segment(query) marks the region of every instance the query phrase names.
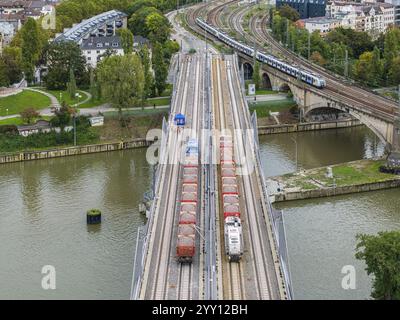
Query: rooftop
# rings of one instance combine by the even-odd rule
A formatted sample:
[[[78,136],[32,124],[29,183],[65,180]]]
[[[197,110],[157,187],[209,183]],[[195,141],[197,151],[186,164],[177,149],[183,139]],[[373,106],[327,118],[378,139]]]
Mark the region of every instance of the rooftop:
[[[82,41],[81,48],[83,50],[90,50],[109,49],[107,48],[116,49],[122,49],[122,47],[120,39],[118,36],[109,36],[105,37],[91,37],[88,39]]]
[[[112,10],[100,14],[89,19],[85,20],[67,30],[62,34],[55,39],[55,41],[73,41],[78,42],[82,40],[85,35],[89,34],[100,27],[105,24],[116,20],[120,20],[128,16],[124,13],[116,10]]]

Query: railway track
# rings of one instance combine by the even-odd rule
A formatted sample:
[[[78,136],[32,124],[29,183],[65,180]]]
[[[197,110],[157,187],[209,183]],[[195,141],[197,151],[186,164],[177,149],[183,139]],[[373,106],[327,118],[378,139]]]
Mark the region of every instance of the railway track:
[[[200,94],[203,85],[202,70],[203,57],[196,55],[184,55],[181,59],[181,69],[176,85],[178,89],[174,95],[169,122],[170,129],[168,133],[167,148],[164,157],[169,161],[162,165],[162,175],[161,188],[158,192],[156,200],[159,204],[156,208],[154,226],[150,235],[152,244],[147,255],[145,273],[140,298],[161,300],[166,299],[199,299],[199,293],[195,290],[199,288],[199,279],[200,261],[199,257],[200,247],[200,241],[196,239],[196,255],[192,264],[179,264],[176,258],[177,227],[179,216],[179,205],[182,186],[179,182],[183,174],[183,168],[180,163],[183,150],[181,146],[184,136],[173,124],[173,118],[176,113],[182,113],[186,115],[186,128],[193,129],[195,133],[199,129],[202,107]],[[198,223],[201,227],[200,211],[197,217]]]
[[[245,104],[238,78],[238,71],[232,56],[226,56],[223,61],[220,56],[214,56],[212,63],[213,86],[212,84],[214,111],[217,129],[227,129],[232,133],[239,128],[243,131],[233,136],[236,163],[243,163],[244,170],[252,173],[237,176],[240,192],[240,208],[244,237],[244,250],[245,254],[240,262],[229,262],[226,255],[223,259],[223,276],[225,284],[224,299],[279,299],[284,298],[278,288],[280,284],[279,275],[276,273],[270,240],[267,236],[268,229],[264,220],[263,207],[258,199],[261,199],[261,193],[256,171],[252,169],[247,161],[242,162],[243,156],[248,160],[254,158],[254,149],[249,149],[249,145],[254,142],[247,139],[243,133],[245,129],[250,128],[249,116]],[[220,218],[223,222],[223,208],[220,204]],[[224,234],[223,226],[220,226],[221,240]],[[245,275],[252,280],[245,280]],[[222,242],[220,247],[225,248]]]
[[[227,115],[230,109],[229,98],[226,86],[226,81],[225,70],[220,56],[214,56],[212,60],[212,76],[213,108],[214,111],[216,128],[221,132],[226,129],[231,130],[232,128],[232,123]],[[225,283],[229,285],[223,291],[223,295],[225,299],[242,300],[246,298],[245,289],[241,272],[242,266],[242,262],[229,262],[225,253],[222,262],[223,278],[226,279]],[[224,223],[220,223],[219,230],[220,235],[222,252],[225,252]],[[222,192],[219,195],[220,202],[219,209],[219,221],[224,221],[223,205],[222,198]],[[221,178],[219,178],[219,185],[218,189],[222,190]],[[220,167],[217,171],[219,177],[221,177]]]

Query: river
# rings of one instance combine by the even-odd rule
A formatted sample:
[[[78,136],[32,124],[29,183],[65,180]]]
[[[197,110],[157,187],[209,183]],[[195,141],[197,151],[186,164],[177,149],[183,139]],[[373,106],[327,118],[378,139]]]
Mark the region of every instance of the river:
[[[0,167],[0,299],[129,299],[137,227],[144,223],[144,218],[138,211],[138,205],[151,183],[151,171],[145,159],[145,149],[124,151],[4,165]],[[397,209],[400,205],[400,190],[389,190],[334,198],[294,202],[290,202],[280,206],[284,213],[295,298],[300,299],[363,299],[368,298],[370,291],[370,279],[365,275],[363,263],[354,259],[355,235],[360,232],[374,233],[378,231],[400,227],[400,215]],[[379,155],[383,152],[383,147],[366,128],[357,128],[292,134],[298,145],[298,167],[309,168]],[[295,143],[287,134],[260,137],[262,163],[267,176],[283,174],[295,170]],[[343,290],[341,286],[341,268],[345,265],[353,265],[356,269],[356,290]],[[40,272],[44,265],[54,266],[56,273],[56,290],[43,290],[41,284],[44,275]],[[103,213],[101,226],[87,227],[85,213],[89,208],[99,208]]]

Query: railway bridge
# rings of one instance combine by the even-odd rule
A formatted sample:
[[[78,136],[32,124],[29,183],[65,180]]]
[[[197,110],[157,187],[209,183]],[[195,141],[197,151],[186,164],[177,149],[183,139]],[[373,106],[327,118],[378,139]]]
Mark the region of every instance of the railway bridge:
[[[374,132],[385,144],[388,152],[400,153],[400,129],[395,120],[399,115],[398,107],[395,102],[356,85],[344,77],[333,74],[290,51],[270,34],[268,28],[269,10],[255,14],[251,12],[256,4],[246,4],[238,5],[238,0],[220,0],[205,4],[201,4],[191,9],[195,18],[199,17],[223,31],[230,30],[229,35],[255,49],[275,56],[289,64],[295,65],[299,68],[307,70],[319,75],[325,79],[327,86],[323,89],[318,89],[266,64],[260,63],[260,75],[264,84],[274,90],[289,89],[300,108],[301,115],[306,116],[314,110],[322,108],[331,108],[346,112],[358,119]],[[250,77],[253,70],[255,58],[239,52],[242,75]],[[209,39],[220,41],[212,35],[208,34]],[[194,31],[198,32],[195,27],[191,26]],[[269,45],[265,50],[265,44]]]
[[[213,300],[222,299],[265,299],[269,300],[288,299],[292,297],[285,239],[279,214],[273,209],[269,200],[262,170],[258,145],[257,122],[255,115],[251,116],[245,98],[236,55],[222,56],[215,51],[211,53],[179,54],[169,119],[164,124],[158,144],[159,162],[157,166],[153,199],[148,221],[138,240],[131,293],[131,299],[178,299],[182,300],[197,299]],[[240,252],[236,252],[234,261],[227,253],[229,243],[240,244]],[[188,146],[198,140],[198,160],[189,152]],[[174,121],[178,113],[186,116],[183,127],[179,127]],[[229,229],[227,222],[234,221],[240,223],[240,230]],[[232,242],[227,235],[228,229],[236,232]],[[189,141],[185,137],[185,132],[182,128],[189,130]],[[193,232],[186,234],[192,228]]]
[[[347,113],[359,120],[374,132],[378,136],[380,140],[386,144],[390,151],[394,145],[398,144],[397,131],[394,124],[395,119],[393,114],[397,111],[394,104],[392,113],[380,112],[379,108],[367,108],[351,98],[345,99],[337,95],[331,95],[329,91],[316,88],[265,64],[262,64],[260,70],[260,76],[264,83],[271,89],[275,91],[285,91],[290,90],[300,110],[300,117],[304,118],[312,111],[318,109],[330,108],[342,111]],[[248,65],[253,66],[253,58],[240,53],[240,63],[243,74],[245,68],[249,69]],[[376,97],[375,94],[368,92],[363,93],[363,98]],[[338,89],[331,88],[331,91],[338,92]]]

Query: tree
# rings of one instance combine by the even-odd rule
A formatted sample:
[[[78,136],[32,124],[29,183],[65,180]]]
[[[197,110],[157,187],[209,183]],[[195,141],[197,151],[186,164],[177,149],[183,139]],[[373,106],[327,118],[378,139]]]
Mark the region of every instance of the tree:
[[[145,98],[149,97],[152,94],[154,85],[154,78],[151,69],[151,63],[149,51],[146,45],[145,45],[141,47],[139,54],[141,58],[142,63],[144,72],[144,89],[143,93],[144,97]]]
[[[119,112],[120,120],[122,120],[122,108],[135,107],[142,101],[144,85],[144,76],[143,67],[137,54],[129,54],[122,56],[113,56],[103,59],[98,66],[97,71],[98,82],[100,86],[102,96],[111,102],[114,107],[118,108]]]
[[[70,123],[71,119],[71,115],[75,113],[75,110],[67,105],[65,101],[63,101],[60,109],[55,111],[55,117],[52,118],[51,121],[52,126],[59,127],[63,129]]]
[[[360,57],[356,63],[354,69],[354,74],[357,79],[366,84],[372,86],[377,86],[381,83],[383,66],[380,56],[379,50],[375,47],[374,51],[364,52]]]
[[[65,89],[70,78],[70,70],[72,69],[78,86],[87,85],[89,81],[86,69],[86,62],[78,45],[73,42],[62,41],[50,44],[46,50],[46,58],[48,66],[49,67],[47,76],[45,78],[46,87],[49,89]]]
[[[76,83],[75,76],[73,71],[72,68],[70,70],[69,81],[67,85],[67,90],[71,99],[75,99],[76,97],[77,88]]]
[[[391,64],[390,63],[390,68],[388,74],[388,82],[392,84],[400,84],[400,56],[396,56],[398,57],[393,58]]]
[[[96,81],[95,77],[95,73],[93,69],[94,68],[90,68],[90,72],[89,70],[90,76],[90,88],[89,90],[93,100],[97,100],[100,98],[99,95],[99,88]]]
[[[324,66],[326,65],[326,61],[318,51],[314,51],[310,56],[310,60],[315,63],[319,65]]]
[[[385,36],[384,43],[384,53],[383,55],[385,60],[385,64],[384,68],[385,72],[388,76],[387,79],[389,84],[397,84],[399,83],[393,82],[394,78],[395,78],[393,72],[396,68],[396,66],[393,67],[394,59],[400,56],[400,29],[396,28],[391,28],[393,29],[388,30]]]
[[[389,232],[379,232],[378,235],[371,235],[363,234],[357,235],[358,242],[356,246],[356,258],[360,260],[364,260],[367,266],[366,269],[368,275],[374,274],[373,287],[373,291],[371,295],[374,299],[383,300],[400,300],[400,231],[391,231]]]
[[[150,40],[154,43],[156,42],[163,43],[169,39],[171,30],[171,26],[167,18],[163,15],[155,12],[148,15],[145,20],[146,28],[148,32],[148,36]]]
[[[284,17],[294,22],[300,19],[300,15],[298,11],[295,9],[286,4],[277,9],[281,17]]]
[[[123,48],[125,54],[131,53],[133,51],[134,37],[131,31],[128,29],[123,28],[118,30],[117,33],[121,40],[121,44]]]
[[[373,85],[375,82],[373,71],[373,53],[371,52],[364,52],[356,62],[354,68],[354,74],[356,78],[357,79],[364,83],[368,85]]]
[[[30,84],[34,79],[34,69],[36,64],[39,60],[42,47],[39,28],[36,21],[32,18],[28,18],[21,30],[21,34],[22,46],[21,45],[22,52],[22,56],[23,70],[25,74],[26,79]]]
[[[379,49],[375,46],[373,51],[372,64],[372,70],[374,82],[374,85],[378,85],[382,84],[383,73],[384,67],[383,61],[381,60],[380,53]]]
[[[256,61],[254,66],[253,75],[253,82],[255,85],[256,90],[258,90],[260,87],[261,80],[260,73],[260,63],[257,61]]]
[[[5,87],[9,86],[9,79],[7,75],[8,71],[7,70],[7,66],[5,62],[4,61],[3,57],[0,57],[0,87]]]
[[[160,11],[158,10],[154,7],[143,7],[140,9],[131,16],[128,21],[128,27],[134,35],[140,35],[144,37],[148,37],[149,32],[147,28],[146,20],[149,15],[153,13],[157,13],[160,14]]]
[[[31,124],[33,120],[34,120],[39,117],[40,114],[33,108],[31,107],[29,108],[27,108],[20,112],[20,115],[24,123]]]
[[[7,47],[3,49],[2,59],[5,65],[5,70],[4,70],[6,78],[8,79],[8,83],[9,85],[21,81],[22,77],[22,58],[21,49],[16,47]]]
[[[157,90],[157,94],[160,96],[165,89],[166,85],[166,81],[168,74],[168,67],[164,60],[163,48],[162,47],[160,43],[156,43],[153,47],[153,49],[152,62],[155,75],[155,87]]]

